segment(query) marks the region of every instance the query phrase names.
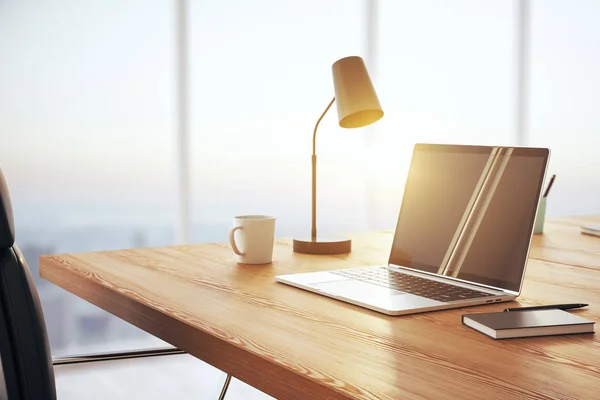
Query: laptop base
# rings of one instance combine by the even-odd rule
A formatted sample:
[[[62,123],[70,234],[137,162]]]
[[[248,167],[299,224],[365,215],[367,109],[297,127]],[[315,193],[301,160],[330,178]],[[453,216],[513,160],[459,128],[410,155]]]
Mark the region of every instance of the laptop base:
[[[432,311],[481,305],[515,300],[516,296],[502,293],[492,296],[475,299],[447,302],[442,302],[407,293],[381,287],[377,285],[350,278],[346,278],[328,271],[318,272],[302,273],[276,276],[276,281],[351,304],[392,316],[404,315]]]

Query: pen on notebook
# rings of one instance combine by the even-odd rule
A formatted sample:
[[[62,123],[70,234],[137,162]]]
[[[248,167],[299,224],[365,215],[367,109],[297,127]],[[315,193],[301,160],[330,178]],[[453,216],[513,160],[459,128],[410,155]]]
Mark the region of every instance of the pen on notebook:
[[[512,308],[508,308],[504,309],[504,312],[524,311],[533,310],[543,310],[554,309],[567,310],[585,307],[589,304],[577,303],[572,304],[562,304],[550,305],[536,306],[528,307]]]
[[[547,197],[551,189],[553,184],[556,177],[555,173],[551,178],[545,191],[543,195],[543,197]]]

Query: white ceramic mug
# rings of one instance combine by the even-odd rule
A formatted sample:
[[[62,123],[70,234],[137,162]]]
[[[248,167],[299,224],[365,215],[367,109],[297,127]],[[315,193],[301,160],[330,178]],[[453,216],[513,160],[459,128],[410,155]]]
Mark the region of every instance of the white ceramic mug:
[[[274,243],[275,217],[263,215],[243,215],[234,217],[234,225],[229,234],[229,238],[231,246],[237,258],[237,263],[252,264],[266,264],[272,262],[273,247]]]

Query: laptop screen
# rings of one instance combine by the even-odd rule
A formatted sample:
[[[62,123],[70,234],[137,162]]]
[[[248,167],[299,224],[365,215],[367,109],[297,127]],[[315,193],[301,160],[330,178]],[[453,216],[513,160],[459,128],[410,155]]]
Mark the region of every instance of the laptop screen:
[[[414,149],[390,257],[390,264],[401,266],[518,292],[520,288],[532,234],[536,211],[545,173],[549,153],[548,149],[417,144]]]

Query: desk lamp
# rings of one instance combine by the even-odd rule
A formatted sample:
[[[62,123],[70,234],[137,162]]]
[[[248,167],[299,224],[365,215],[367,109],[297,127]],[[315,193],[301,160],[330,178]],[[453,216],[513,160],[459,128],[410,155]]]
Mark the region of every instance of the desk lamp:
[[[317,238],[316,215],[316,166],[317,162],[316,149],[316,135],[319,124],[336,99],[339,124],[342,128],[357,128],[369,125],[380,119],[384,114],[365,66],[363,59],[357,56],[350,56],[336,61],[332,66],[333,78],[335,95],[317,121],[313,132],[312,153],[312,223],[311,238],[306,240],[294,239],[293,244],[293,252],[308,254],[342,254],[351,252],[351,240],[343,238],[339,239]]]

